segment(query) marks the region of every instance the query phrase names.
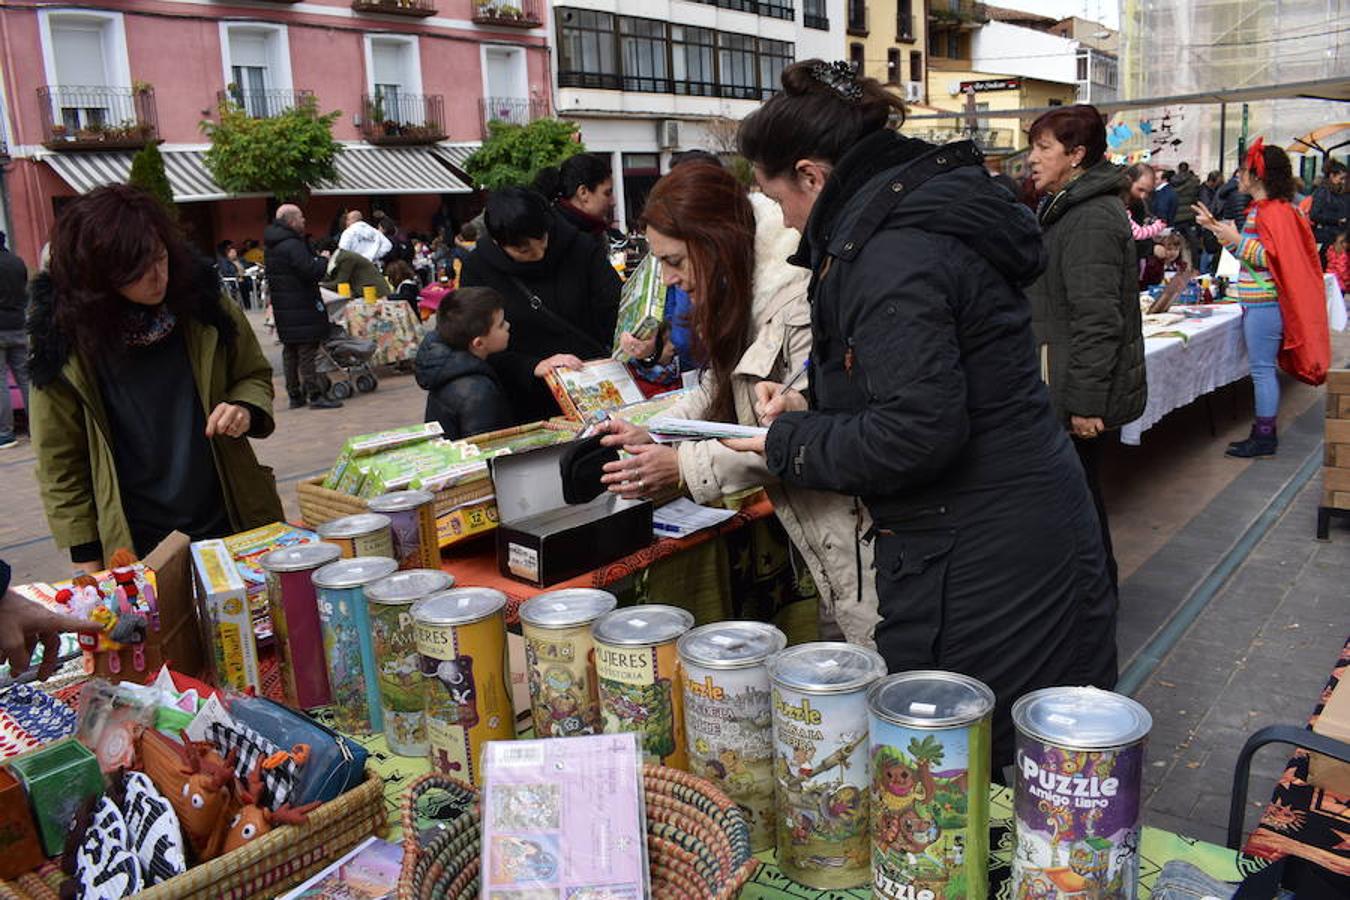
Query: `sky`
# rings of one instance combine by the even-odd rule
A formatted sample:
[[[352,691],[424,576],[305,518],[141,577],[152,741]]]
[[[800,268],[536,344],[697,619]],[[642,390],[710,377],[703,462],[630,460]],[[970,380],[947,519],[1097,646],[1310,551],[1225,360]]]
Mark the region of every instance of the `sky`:
[[[994,5],[1062,18],[1074,15],[1103,23],[1113,29],[1118,29],[1119,17],[1119,5],[1117,0],[991,0]]]

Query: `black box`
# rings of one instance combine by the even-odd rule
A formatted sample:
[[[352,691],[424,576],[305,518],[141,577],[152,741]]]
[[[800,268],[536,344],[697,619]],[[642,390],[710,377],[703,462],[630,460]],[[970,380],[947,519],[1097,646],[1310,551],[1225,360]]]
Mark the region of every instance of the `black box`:
[[[587,503],[570,505],[564,500],[560,462],[572,443],[498,456],[489,461],[499,518],[496,541],[499,570],[504,576],[540,587],[551,585],[607,564],[646,547],[653,542],[653,505],[647,500],[625,500],[607,491]]]

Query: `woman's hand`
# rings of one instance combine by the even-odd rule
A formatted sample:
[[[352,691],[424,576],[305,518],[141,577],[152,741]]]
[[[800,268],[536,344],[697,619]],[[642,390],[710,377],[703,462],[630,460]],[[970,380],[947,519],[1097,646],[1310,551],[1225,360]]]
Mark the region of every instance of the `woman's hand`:
[[[723,439],[721,443],[733,451],[757,453],[761,455],[765,454],[766,436],[762,435],[750,438]]]
[[[95,622],[59,614],[21,596],[10,589],[0,599],[0,657],[9,663],[11,676],[18,676],[28,669],[35,648],[40,642],[43,648],[43,661],[38,672],[38,679],[45,679],[53,673],[59,657],[61,632],[97,634],[103,631],[102,626]]]
[[[656,337],[645,340],[638,339],[628,332],[624,332],[620,337],[620,349],[629,356],[638,360],[645,360],[651,357],[656,349]]]
[[[786,412],[808,410],[808,404],[804,395],[797,391],[791,389],[784,391],[780,383],[762,381],[755,384],[755,413],[762,426],[769,426],[782,414]]]
[[[1103,418],[1097,417],[1090,417],[1070,416],[1070,428],[1074,436],[1084,440],[1097,437],[1105,430]]]
[[[639,499],[655,495],[678,485],[680,473],[677,453],[673,447],[653,444],[626,445],[625,450],[633,456],[605,464],[601,481],[608,486],[609,491],[626,499]]]
[[[623,447],[631,445],[652,444],[652,439],[648,430],[621,419],[610,418],[597,424],[594,429],[595,434],[605,435],[601,441],[602,446],[609,447]]]
[[[573,354],[560,353],[548,357],[538,363],[534,370],[535,377],[543,378],[554,369],[561,368],[572,370],[579,370],[583,368],[584,362]]]
[[[1236,245],[1241,239],[1239,231],[1231,221],[1218,221],[1205,204],[1198,202],[1192,208],[1196,215],[1197,223],[1212,233],[1221,244],[1229,244]]]
[[[251,427],[251,414],[248,409],[243,406],[229,403],[220,403],[215,408],[207,420],[205,432],[208,438],[219,436],[236,438],[246,435]]]

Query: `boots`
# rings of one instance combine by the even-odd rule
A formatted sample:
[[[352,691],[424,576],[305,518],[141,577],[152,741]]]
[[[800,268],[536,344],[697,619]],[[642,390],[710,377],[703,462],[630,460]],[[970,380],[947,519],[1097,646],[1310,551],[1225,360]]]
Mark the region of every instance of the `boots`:
[[[305,407],[307,403],[305,396],[302,392],[301,394],[289,394],[289,400],[288,409],[296,409]]]
[[[311,399],[308,404],[309,409],[335,409],[343,407],[343,402],[318,395]]]
[[[1246,440],[1230,443],[1225,455],[1237,458],[1255,458],[1275,455],[1278,447],[1275,417],[1257,417],[1252,427],[1250,435]]]

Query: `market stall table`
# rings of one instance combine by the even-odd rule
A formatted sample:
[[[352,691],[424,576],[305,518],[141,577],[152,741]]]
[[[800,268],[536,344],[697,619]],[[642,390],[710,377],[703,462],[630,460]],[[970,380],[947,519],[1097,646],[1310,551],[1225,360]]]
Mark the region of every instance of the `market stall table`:
[[[1155,828],[1144,827],[1140,850],[1140,875],[1142,884],[1150,889],[1165,863],[1184,859],[1212,876],[1227,881],[1239,881],[1238,854],[1234,851]],[[756,855],[762,864],[738,896],[744,900],[871,900],[870,888],[840,891],[819,891],[790,880],[777,866],[774,852],[768,851]],[[399,816],[404,787],[429,769],[425,760],[390,755],[382,737],[356,738],[369,750],[373,765],[384,778],[392,832],[387,839],[397,841],[401,838]],[[1008,884],[1013,846],[1011,829],[1012,793],[1010,788],[995,786],[991,788],[990,898],[1011,898]],[[1147,897],[1147,890],[1139,896]]]
[[[348,301],[342,312],[348,333],[353,337],[370,339],[376,343],[376,350],[370,362],[372,366],[389,365],[414,359],[423,334],[421,326],[408,303],[401,300],[380,300],[374,303],[366,302],[359,297]]]
[[[586,573],[544,588],[539,588],[502,576],[498,566],[495,541],[475,541],[453,547],[442,555],[442,568],[454,576],[458,585],[490,587],[501,591],[508,597],[507,620],[512,626],[518,623],[518,607],[524,602],[539,593],[567,588],[608,588],[625,578],[649,568],[653,563],[693,549],[773,515],[772,503],[761,493],[757,499],[742,507],[735,516],[718,526],[701,531],[682,539],[661,538],[641,550]]]
[[[1142,416],[1121,428],[1121,442],[1139,446],[1142,433],[1152,427],[1167,414],[1249,374],[1250,369],[1242,333],[1242,311],[1236,303],[1202,307],[1213,311],[1211,317],[1188,319],[1167,327],[1165,334],[1145,339],[1145,361],[1148,392],[1147,406]]]

